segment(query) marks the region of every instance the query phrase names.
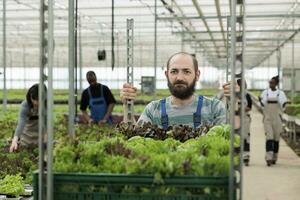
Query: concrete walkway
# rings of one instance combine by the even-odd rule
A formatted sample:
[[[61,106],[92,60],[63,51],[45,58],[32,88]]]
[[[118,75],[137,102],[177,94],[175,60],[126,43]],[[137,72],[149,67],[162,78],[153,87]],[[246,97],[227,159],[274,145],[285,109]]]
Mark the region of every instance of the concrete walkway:
[[[252,119],[251,130],[251,155],[249,167],[244,167],[243,196],[243,200],[300,200],[300,159],[281,138],[280,144],[278,164],[267,168],[264,158],[265,152],[265,137],[263,129],[262,115],[254,108],[251,114]]]

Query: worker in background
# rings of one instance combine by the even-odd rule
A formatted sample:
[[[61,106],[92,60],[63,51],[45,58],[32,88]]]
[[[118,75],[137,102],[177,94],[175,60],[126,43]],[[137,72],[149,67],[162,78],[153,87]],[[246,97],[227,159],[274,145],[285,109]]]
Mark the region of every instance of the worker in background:
[[[86,89],[82,93],[80,109],[82,111],[83,117],[83,122],[86,123],[90,124],[92,123],[96,123],[100,126],[104,124],[112,124],[112,119],[111,114],[115,105],[116,101],[114,97],[109,88],[105,85],[99,83],[98,84],[96,75],[94,71],[88,71],[86,75],[87,80],[90,86]],[[87,112],[87,107],[89,107],[91,114],[90,116]]]
[[[250,165],[249,164],[250,158],[250,125],[251,121],[250,112],[252,108],[252,100],[250,95],[246,90],[245,93],[245,109],[244,130],[244,134],[243,136],[244,140],[243,157],[243,161],[246,166]],[[241,92],[242,79],[238,78],[240,79],[237,79],[236,91],[237,95],[236,104],[237,102],[236,108],[235,115],[235,121],[236,131],[241,132],[240,128],[241,128],[240,122],[241,122],[240,118],[241,112]],[[217,94],[218,95],[214,96],[220,100],[224,100],[225,98],[224,99],[225,96],[229,97],[230,95],[229,91],[230,83],[227,83],[225,89]],[[247,85],[245,81],[245,90],[247,87]],[[224,95],[224,91],[227,93],[225,94]]]
[[[287,100],[286,96],[283,91],[277,89],[279,81],[279,77],[275,75],[269,82],[269,88],[263,91],[260,97],[261,104],[263,105],[263,112],[264,116],[263,120],[266,137],[266,153],[265,157],[267,164],[267,166],[271,166],[272,164],[276,164],[278,158],[279,146],[280,133],[282,132],[282,123],[280,115],[282,111],[285,107]]]
[[[24,146],[28,146],[32,145],[37,146],[38,144],[39,121],[38,118],[39,96],[39,84],[35,84],[27,91],[26,98],[21,104],[21,109],[19,113],[17,127],[14,134],[10,148],[10,152],[17,150],[19,145]],[[46,86],[45,89],[46,91]],[[45,104],[46,106],[46,101]]]
[[[184,52],[180,52],[171,56],[167,62],[167,70],[164,72],[168,82],[168,86],[171,96],[163,99],[150,102],[146,107],[137,122],[138,125],[142,125],[147,122],[157,125],[161,128],[167,129],[169,126],[180,125],[187,125],[196,128],[202,125],[212,125],[225,123],[226,111],[223,103],[217,99],[212,99],[199,95],[195,94],[195,86],[200,77],[200,72],[198,68],[198,63],[195,57],[188,53]],[[124,84],[120,94],[122,101],[129,99],[134,100],[137,94],[137,89],[126,83]]]
[[[250,95],[246,89],[245,93],[245,101],[246,99],[245,106],[245,110],[244,129],[244,134],[243,136],[244,140],[243,159],[244,164],[247,166],[249,165],[250,157],[250,125],[251,121],[250,112],[252,108],[252,100]],[[238,107],[239,112],[237,114],[241,115],[240,114],[241,106],[241,92],[238,96],[237,101],[239,106]],[[242,79],[238,79],[237,81],[237,85],[241,88],[242,83]],[[246,88],[247,90],[247,85],[245,81],[245,90]]]

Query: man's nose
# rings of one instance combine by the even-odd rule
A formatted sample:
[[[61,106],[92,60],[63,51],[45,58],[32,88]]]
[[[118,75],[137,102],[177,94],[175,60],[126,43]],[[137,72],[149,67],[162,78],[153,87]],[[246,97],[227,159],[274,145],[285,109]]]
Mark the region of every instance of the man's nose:
[[[179,71],[176,77],[177,80],[184,80],[184,76],[183,72]]]

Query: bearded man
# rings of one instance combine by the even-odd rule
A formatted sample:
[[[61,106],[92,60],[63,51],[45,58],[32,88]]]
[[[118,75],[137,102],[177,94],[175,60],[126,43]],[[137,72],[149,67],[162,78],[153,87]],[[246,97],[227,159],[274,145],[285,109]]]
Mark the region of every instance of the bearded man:
[[[171,56],[167,62],[167,70],[165,71],[165,75],[168,81],[168,85],[171,96],[163,99],[150,102],[146,107],[137,122],[138,126],[146,122],[158,125],[161,128],[167,129],[169,126],[182,125],[187,125],[193,127],[195,129],[201,125],[213,125],[225,123],[226,115],[225,107],[222,102],[216,99],[212,99],[199,95],[195,94],[195,86],[200,77],[200,72],[198,68],[198,62],[194,56],[185,52],[180,52]],[[136,96],[137,89],[133,87],[129,84],[125,82],[120,94],[122,100],[124,101],[129,99],[134,100]]]

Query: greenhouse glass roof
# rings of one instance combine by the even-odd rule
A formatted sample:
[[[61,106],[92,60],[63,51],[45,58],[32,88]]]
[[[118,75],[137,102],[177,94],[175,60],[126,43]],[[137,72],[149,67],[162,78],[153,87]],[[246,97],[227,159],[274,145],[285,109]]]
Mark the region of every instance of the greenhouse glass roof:
[[[212,66],[222,68],[226,67],[227,43],[228,18],[231,13],[230,0],[157,0],[157,56],[158,66],[163,66],[170,54],[182,50],[194,53],[201,59],[205,57]],[[281,46],[283,68],[291,66],[291,39],[295,37],[295,55],[299,54],[299,43],[300,7],[297,0],[270,0],[266,1],[256,0],[245,0],[246,9],[245,32],[246,40],[245,67],[250,68],[259,66],[270,57],[271,62],[276,62],[276,50]],[[114,27],[116,66],[126,66],[126,19],[134,18],[134,56],[135,66],[154,67],[154,50],[155,0],[114,0],[114,19]],[[112,0],[78,0],[78,21],[81,38],[83,57],[83,66],[109,66],[111,54],[112,6]],[[40,0],[6,0],[6,19],[7,47],[8,57],[14,58],[14,66],[22,66],[23,53],[31,58],[27,60],[25,67],[37,67],[39,62],[39,32],[40,28],[39,13]],[[55,64],[60,67],[67,67],[68,59],[68,0],[56,0],[54,6]],[[99,64],[96,54],[98,50],[106,50],[107,58],[105,64]],[[300,68],[300,58],[295,57],[295,66]],[[244,11],[237,5],[237,17]],[[237,36],[242,34],[239,23],[237,25]],[[1,43],[3,35],[2,26],[2,13],[0,33]],[[240,50],[237,42],[237,55]],[[1,13],[4,11],[1,4]]]

